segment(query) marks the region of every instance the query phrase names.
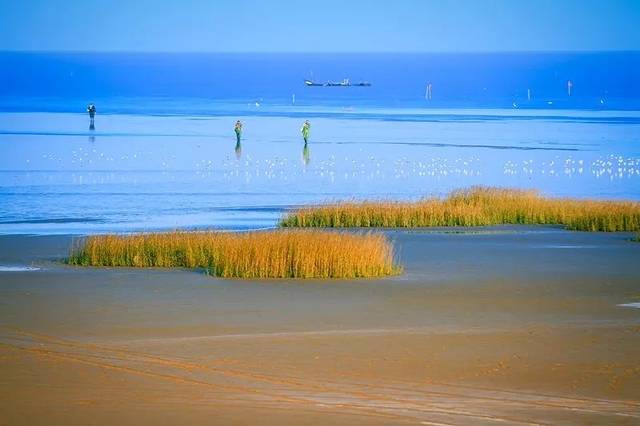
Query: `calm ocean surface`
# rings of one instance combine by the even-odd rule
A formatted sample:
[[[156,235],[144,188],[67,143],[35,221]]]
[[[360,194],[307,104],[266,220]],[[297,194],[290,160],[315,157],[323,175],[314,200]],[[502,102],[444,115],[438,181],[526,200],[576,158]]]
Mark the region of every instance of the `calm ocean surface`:
[[[272,227],[287,208],[308,203],[346,199],[415,199],[470,185],[497,185],[539,189],[549,195],[640,199],[640,53],[585,54],[351,55],[292,55],[28,54],[4,53],[0,55],[0,233],[78,233],[204,227],[244,229]],[[372,87],[304,87],[305,77],[321,82],[332,80],[371,81]],[[309,150],[304,151],[299,128],[306,118],[312,122]],[[245,124],[242,145],[236,150],[233,124],[238,118]],[[88,102],[96,102],[98,113],[92,130],[84,110]],[[427,83],[432,83],[432,100],[425,99]],[[568,95],[567,80],[572,81],[572,94]]]

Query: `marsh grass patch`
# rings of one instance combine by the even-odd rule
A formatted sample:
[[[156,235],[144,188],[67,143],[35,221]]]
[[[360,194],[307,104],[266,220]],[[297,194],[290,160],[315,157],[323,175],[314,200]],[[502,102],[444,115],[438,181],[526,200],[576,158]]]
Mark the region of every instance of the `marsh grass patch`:
[[[96,235],[77,240],[72,247],[67,263],[81,266],[186,268],[201,269],[214,276],[229,278],[357,278],[378,277],[396,274],[402,269],[394,263],[394,249],[390,241],[381,233],[354,233],[311,230],[276,230],[244,233],[224,232],[184,232],[142,233],[126,235]]]
[[[640,203],[629,201],[617,201],[544,197],[538,191],[488,187],[474,187],[455,191],[444,198],[434,197],[413,202],[380,201],[346,202],[303,207],[290,212],[281,219],[280,227],[377,227],[400,228],[427,227],[447,227],[451,226],[466,227],[517,224],[526,225],[561,225],[571,230],[586,231],[627,231],[636,232],[640,231]]]

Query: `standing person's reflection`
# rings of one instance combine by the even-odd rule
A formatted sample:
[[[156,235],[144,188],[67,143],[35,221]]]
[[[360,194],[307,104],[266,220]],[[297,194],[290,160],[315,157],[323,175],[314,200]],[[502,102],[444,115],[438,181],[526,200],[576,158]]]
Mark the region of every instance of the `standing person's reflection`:
[[[235,154],[237,159],[241,159],[242,149],[240,140],[238,140],[235,147]]]
[[[302,156],[304,165],[308,165],[310,161],[310,153],[307,142],[305,142],[303,148]]]

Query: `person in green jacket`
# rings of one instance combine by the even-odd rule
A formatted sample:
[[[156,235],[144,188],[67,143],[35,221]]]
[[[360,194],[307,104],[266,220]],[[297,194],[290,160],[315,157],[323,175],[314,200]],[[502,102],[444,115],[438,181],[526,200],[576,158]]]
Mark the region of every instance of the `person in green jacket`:
[[[235,149],[236,157],[239,159],[241,156],[241,149],[242,151],[241,145],[242,123],[238,120],[235,125],[234,130],[236,134],[236,144]]]
[[[301,132],[306,146],[309,138],[310,128],[310,124],[308,120],[305,120],[305,121],[301,129]]]

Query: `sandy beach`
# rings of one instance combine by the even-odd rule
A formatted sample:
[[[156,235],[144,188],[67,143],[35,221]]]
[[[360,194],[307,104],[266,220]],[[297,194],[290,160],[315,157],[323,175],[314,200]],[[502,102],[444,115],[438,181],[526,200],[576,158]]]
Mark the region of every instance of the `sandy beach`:
[[[568,232],[556,227],[496,227],[472,229],[386,231],[397,247],[404,274],[379,280],[225,280],[210,278],[197,271],[78,268],[58,263],[68,252],[71,236],[0,235],[0,333],[0,424],[8,424],[312,424],[637,424],[640,420],[640,309],[618,305],[640,301],[640,244],[629,242],[630,234]]]

